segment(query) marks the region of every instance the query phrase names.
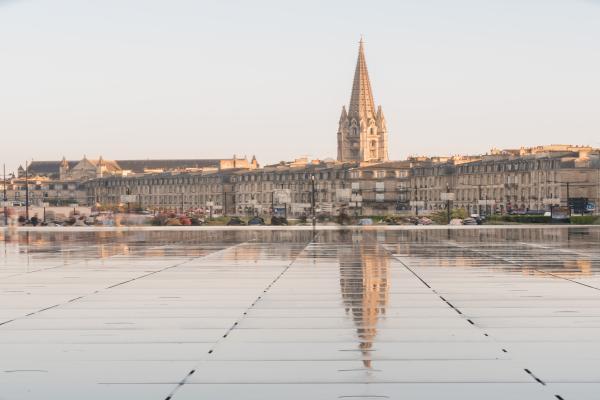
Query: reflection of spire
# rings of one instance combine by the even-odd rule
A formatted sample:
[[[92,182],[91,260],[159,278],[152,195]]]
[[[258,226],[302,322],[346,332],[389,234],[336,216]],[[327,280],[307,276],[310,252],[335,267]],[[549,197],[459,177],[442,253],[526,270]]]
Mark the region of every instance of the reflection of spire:
[[[346,308],[346,312],[351,314],[353,320],[357,327],[357,332],[360,343],[359,348],[362,353],[364,367],[371,368],[371,351],[377,332],[377,324],[380,315],[385,314],[385,308],[387,304],[389,287],[388,282],[389,261],[384,251],[378,245],[360,244],[355,244],[350,248],[340,249],[338,254],[340,266],[340,283],[342,294]]]

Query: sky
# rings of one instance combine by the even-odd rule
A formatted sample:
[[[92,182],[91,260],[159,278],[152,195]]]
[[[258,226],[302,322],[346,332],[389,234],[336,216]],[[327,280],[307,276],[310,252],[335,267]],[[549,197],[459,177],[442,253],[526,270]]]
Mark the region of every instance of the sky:
[[[324,159],[336,157],[336,134],[342,106],[348,104],[360,36],[364,36],[367,62],[376,104],[381,104],[388,123],[390,160],[413,155],[481,154],[493,147],[508,148],[556,143],[584,144],[600,147],[600,0],[444,0],[346,1],[122,0],[0,0],[0,160],[11,171],[27,160],[45,160],[95,158],[101,155],[106,159],[184,158],[228,158],[234,154],[256,156],[261,165],[302,156]]]

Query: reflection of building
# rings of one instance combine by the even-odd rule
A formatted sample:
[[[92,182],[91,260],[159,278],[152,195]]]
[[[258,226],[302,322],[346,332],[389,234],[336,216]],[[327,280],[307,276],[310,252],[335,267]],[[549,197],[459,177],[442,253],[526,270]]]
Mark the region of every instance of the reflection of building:
[[[388,302],[389,282],[389,260],[386,253],[379,245],[355,243],[350,247],[339,246],[338,254],[340,269],[340,287],[346,311],[352,318],[357,328],[357,332],[363,359],[364,367],[371,368],[371,351],[377,332],[377,326],[380,316],[385,314],[385,308]]]

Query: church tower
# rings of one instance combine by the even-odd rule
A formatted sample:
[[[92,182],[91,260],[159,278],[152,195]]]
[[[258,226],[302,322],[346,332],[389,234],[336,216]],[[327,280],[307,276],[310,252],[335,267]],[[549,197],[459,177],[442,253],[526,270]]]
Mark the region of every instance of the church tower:
[[[364,45],[362,37],[359,44],[359,49],[350,102],[348,110],[344,106],[341,114],[337,136],[338,144],[338,152],[337,159],[341,162],[377,162],[388,161],[387,129],[381,106],[375,107],[373,96],[364,53]]]

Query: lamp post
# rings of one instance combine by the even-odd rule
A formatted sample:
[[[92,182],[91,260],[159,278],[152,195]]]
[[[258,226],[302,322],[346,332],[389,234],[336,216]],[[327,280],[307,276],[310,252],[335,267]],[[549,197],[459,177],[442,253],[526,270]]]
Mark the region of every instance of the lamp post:
[[[29,219],[29,196],[28,177],[28,161],[26,161],[25,166],[25,193],[26,199],[25,197],[26,215],[26,221],[30,220]]]
[[[274,203],[274,191],[272,191],[271,194],[271,218],[273,218],[275,214]]]
[[[570,197],[570,189],[569,182],[566,182],[566,193],[567,201],[568,213],[569,217],[570,217],[572,213]]]
[[[447,184],[446,187],[447,198],[446,202],[447,202],[446,206],[447,210],[447,214],[448,224],[450,224],[451,218],[450,200],[449,191],[449,184]]]
[[[315,206],[315,176],[314,174],[315,173],[311,174],[311,207],[312,219],[312,223],[313,229],[316,225]]]
[[[478,187],[478,203],[477,208],[478,214],[481,218],[482,211],[481,210],[481,205],[479,200],[481,200],[482,199],[481,194],[481,184],[479,184]],[[487,210],[486,208],[486,212],[487,214]]]
[[[418,203],[416,202],[420,201],[418,199],[418,185],[419,184],[415,183],[415,216],[417,217],[419,216],[418,211],[419,211],[418,207]]]
[[[5,226],[8,226],[7,203],[7,189],[6,184],[7,186],[6,175],[5,164],[3,164],[3,200],[4,204],[3,205]]]
[[[597,167],[597,174],[596,191],[596,195],[595,210],[597,215],[600,215],[600,158],[599,156]]]
[[[130,211],[130,201],[128,196],[127,198],[127,212],[129,215]],[[129,196],[130,194],[130,187],[128,186],[126,186],[126,195]]]

